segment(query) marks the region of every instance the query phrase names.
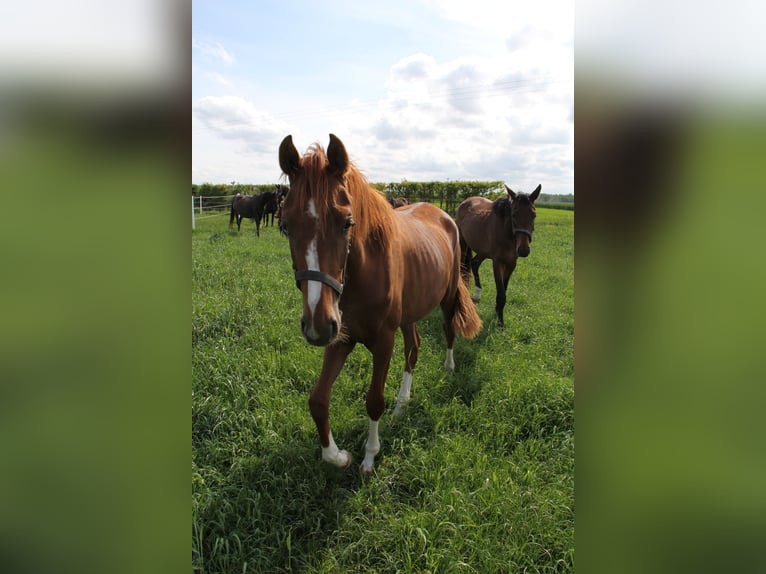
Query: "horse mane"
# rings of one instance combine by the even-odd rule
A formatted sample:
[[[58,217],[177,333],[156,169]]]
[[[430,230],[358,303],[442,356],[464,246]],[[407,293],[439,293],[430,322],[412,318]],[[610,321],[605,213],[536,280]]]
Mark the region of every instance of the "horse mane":
[[[494,201],[492,206],[493,212],[502,217],[510,217],[513,212],[512,203],[509,197],[506,195],[500,197]],[[529,194],[521,192],[516,192],[516,198],[520,205],[527,205],[531,207],[532,211],[536,211],[534,203],[530,199]]]
[[[393,211],[382,193],[371,186],[359,169],[350,161],[344,177],[345,181],[344,186],[352,201],[352,210],[355,226],[352,233],[354,242],[369,244],[373,242],[384,249],[388,249],[393,226]],[[324,149],[319,143],[313,143],[302,158],[302,168],[305,174],[304,180],[312,183],[312,186],[306,186],[298,198],[301,211],[306,210],[306,202],[313,198],[317,212],[325,212],[330,206],[330,198],[326,168],[329,163]],[[323,233],[321,219],[319,225],[319,232]]]
[[[508,196],[501,196],[493,202],[492,209],[495,214],[501,217],[510,217],[512,214],[512,205],[510,200]]]

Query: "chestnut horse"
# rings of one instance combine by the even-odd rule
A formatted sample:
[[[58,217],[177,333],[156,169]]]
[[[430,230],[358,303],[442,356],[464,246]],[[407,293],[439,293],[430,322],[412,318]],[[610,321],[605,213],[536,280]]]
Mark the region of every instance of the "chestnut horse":
[[[525,257],[529,255],[536,214],[535,203],[539,196],[541,189],[541,184],[530,194],[514,192],[506,185],[508,197],[501,197],[493,202],[481,197],[469,197],[460,204],[457,210],[456,219],[460,234],[461,248],[463,260],[462,270],[465,283],[469,284],[469,267],[473,274],[475,282],[474,300],[479,301],[481,292],[481,285],[478,268],[485,259],[492,259],[494,276],[496,287],[496,313],[499,325],[504,326],[503,312],[506,301],[506,292],[511,275],[515,269],[518,257]],[[476,254],[472,259],[472,250]]]
[[[393,210],[382,193],[372,187],[352,163],[341,140],[331,133],[327,152],[318,144],[313,144],[301,158],[289,134],[279,147],[279,166],[289,178],[290,190],[283,204],[283,231],[288,237],[297,286],[303,293],[303,315],[300,322],[303,335],[309,344],[325,347],[322,370],[310,396],[309,406],[319,434],[323,460],[345,469],[353,460],[348,452],[337,447],[330,429],[329,404],[332,385],[356,343],[362,343],[373,356],[372,381],[366,396],[366,408],[370,421],[361,470],[363,474],[373,473],[375,456],[380,450],[378,423],[385,409],[384,388],[394,344],[396,330],[401,329],[404,344],[405,368],[394,414],[400,414],[410,395],[413,370],[417,361],[420,341],[416,323],[440,304],[443,315],[447,346],[445,369],[454,370],[453,345],[456,332],[473,339],[480,331],[481,322],[460,275],[460,250],[457,226],[449,215],[433,205],[421,203]]]

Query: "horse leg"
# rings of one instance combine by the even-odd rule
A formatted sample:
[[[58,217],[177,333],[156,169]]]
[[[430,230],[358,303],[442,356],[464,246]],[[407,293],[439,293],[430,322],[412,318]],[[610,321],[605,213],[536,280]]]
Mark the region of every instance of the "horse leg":
[[[475,286],[475,290],[472,299],[476,302],[480,302],[481,293],[482,289],[479,271],[480,266],[484,259],[477,255],[470,261],[471,270],[474,278]]]
[[[508,266],[498,261],[493,261],[493,271],[496,287],[496,313],[498,320],[499,326],[504,327],[503,312],[506,301],[506,289],[510,273]]]
[[[510,263],[505,265],[503,269],[503,303],[505,303],[507,290],[510,278],[516,266],[517,260],[515,259]],[[501,325],[502,323],[502,308],[501,310]]]
[[[384,391],[386,377],[388,372],[394,344],[394,331],[389,332],[384,329],[374,344],[369,347],[373,357],[373,368],[372,381],[366,397],[366,404],[367,412],[370,418],[369,434],[365,446],[365,455],[360,467],[362,475],[370,475],[374,470],[374,459],[380,449],[380,443],[378,431],[379,420],[385,409]]]
[[[400,389],[397,396],[396,406],[394,410],[394,416],[399,416],[403,414],[405,405],[409,401],[411,389],[413,371],[418,359],[420,340],[416,324],[402,326],[401,330],[403,336],[405,360],[405,368]]]
[[[242,216],[238,214],[237,214],[236,218],[237,222],[238,232],[240,231],[241,222],[242,220]]]
[[[309,398],[309,408],[317,428],[322,448],[322,460],[341,468],[346,468],[351,464],[352,458],[348,451],[338,449],[331,432],[329,422],[329,403],[332,386],[343,366],[348,355],[354,347],[354,342],[339,342],[325,348],[322,370]]]
[[[234,221],[236,216],[236,213],[233,204],[231,210],[230,215],[229,226],[229,230],[232,230]]]
[[[456,302],[454,297],[448,301],[444,301],[441,306],[444,318],[443,327],[447,342],[446,357],[444,364],[444,368],[450,372],[454,372],[455,366],[453,355],[453,346],[456,333],[455,327],[453,322],[453,318],[455,313],[455,306]]]
[[[461,277],[468,287],[470,284],[470,275],[472,251],[461,235],[460,237],[461,261]]]

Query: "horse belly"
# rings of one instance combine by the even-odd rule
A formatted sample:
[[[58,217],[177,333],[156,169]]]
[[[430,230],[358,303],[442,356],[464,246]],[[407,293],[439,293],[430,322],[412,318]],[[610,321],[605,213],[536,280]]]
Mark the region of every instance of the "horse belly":
[[[402,324],[408,324],[423,318],[439,305],[444,297],[451,282],[454,265],[454,255],[451,249],[445,249],[443,242],[433,239],[425,240],[414,256],[404,266],[405,271],[402,292]]]

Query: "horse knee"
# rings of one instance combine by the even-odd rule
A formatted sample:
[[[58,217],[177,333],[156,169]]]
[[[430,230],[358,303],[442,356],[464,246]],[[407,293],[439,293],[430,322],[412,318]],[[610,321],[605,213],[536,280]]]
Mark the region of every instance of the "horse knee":
[[[385,409],[385,402],[383,394],[368,391],[366,402],[366,408],[369,418],[373,421],[378,421],[382,415]]]

